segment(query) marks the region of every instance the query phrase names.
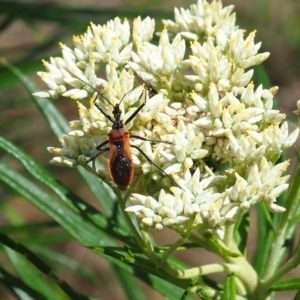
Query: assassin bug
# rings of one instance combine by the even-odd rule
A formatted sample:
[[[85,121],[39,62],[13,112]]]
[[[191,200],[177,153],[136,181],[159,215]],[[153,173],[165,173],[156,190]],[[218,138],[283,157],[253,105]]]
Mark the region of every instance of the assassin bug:
[[[141,110],[145,106],[146,102],[142,103],[128,118],[124,123],[121,117],[122,112],[120,109],[120,105],[125,97],[130,91],[123,96],[119,103],[114,105],[97,90],[70,72],[73,75],[90,87],[98,94],[93,101],[93,103],[97,108],[108,120],[112,122],[112,128],[108,135],[108,139],[95,148],[99,151],[85,161],[87,165],[94,173],[94,170],[87,164],[92,161],[105,152],[109,151],[108,167],[111,178],[121,191],[125,191],[130,183],[132,182],[134,175],[134,165],[132,159],[131,151],[130,147],[137,149],[146,159],[149,163],[153,165],[172,180],[175,185],[180,188],[180,186],[163,170],[159,166],[152,162],[145,152],[135,145],[130,144],[130,137],[152,142],[171,144],[167,142],[147,139],[136,135],[130,135],[128,129],[125,127]],[[112,116],[110,115],[100,106],[96,102],[100,95],[105,100],[113,107]],[[109,147],[103,148],[103,147],[109,143]],[[140,97],[141,98],[144,92],[143,92]]]

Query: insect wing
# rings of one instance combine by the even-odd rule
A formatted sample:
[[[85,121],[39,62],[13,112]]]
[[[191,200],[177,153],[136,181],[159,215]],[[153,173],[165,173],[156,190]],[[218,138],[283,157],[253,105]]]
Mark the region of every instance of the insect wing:
[[[126,136],[125,140],[120,140],[110,143],[109,169],[111,177],[118,187],[122,190],[126,190],[127,186],[131,183],[134,173],[132,158],[130,150],[129,141]]]

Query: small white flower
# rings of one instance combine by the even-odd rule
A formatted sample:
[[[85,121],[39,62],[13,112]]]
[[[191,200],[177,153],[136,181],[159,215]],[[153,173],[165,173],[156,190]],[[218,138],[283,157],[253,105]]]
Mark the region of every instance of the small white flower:
[[[155,28],[155,20],[150,18],[151,17],[146,17],[143,21],[140,16],[138,18],[134,19],[133,26],[133,38],[134,42],[138,45],[143,44],[143,42],[149,42],[152,40]]]
[[[168,36],[166,28],[161,34],[158,47],[146,42],[142,44],[137,45],[137,53],[132,52],[132,58],[133,62],[128,62],[129,66],[145,81],[149,82],[155,86],[158,81],[166,82],[170,80],[173,74],[179,67],[180,63],[183,59],[185,52],[185,42],[181,39],[179,35],[170,43]]]
[[[221,29],[228,34],[236,29],[235,20],[235,14],[232,14],[233,6],[228,6],[223,8],[221,1],[215,1],[215,0],[210,3],[205,0],[198,0],[197,4],[190,5],[190,9],[184,10],[182,7],[181,9],[175,8],[175,22],[168,20],[163,21],[170,31],[177,33],[179,32],[183,35],[190,39],[194,40],[198,37],[204,34],[207,35],[211,34],[215,29]]]
[[[62,166],[65,165],[69,167],[77,167],[77,160],[80,155],[91,156],[94,151],[95,153],[95,145],[92,140],[82,138],[75,134],[73,135],[65,135],[59,140],[61,144],[62,148],[48,147],[48,151],[54,155],[59,155],[51,160],[51,163]]]

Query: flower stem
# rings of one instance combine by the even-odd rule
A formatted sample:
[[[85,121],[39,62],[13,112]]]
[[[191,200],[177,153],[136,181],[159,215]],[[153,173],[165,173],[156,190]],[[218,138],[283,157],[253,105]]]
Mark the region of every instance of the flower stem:
[[[166,250],[161,258],[161,264],[163,264],[167,261],[168,257],[182,245],[190,235],[190,234],[193,229],[193,225],[196,215],[194,215],[194,216],[190,218],[189,223],[186,230],[180,232],[181,236],[175,243]]]
[[[293,257],[272,276],[269,279],[262,283],[260,291],[261,293],[265,293],[271,286],[279,280],[286,274],[294,268],[298,266],[300,262],[300,254],[298,254]]]
[[[122,214],[131,231],[132,236],[133,235],[141,249],[144,249],[145,245],[144,246],[144,242],[140,234],[136,228],[127,212],[125,211],[125,207],[126,199],[122,198],[120,194],[116,194],[118,198],[118,200]]]
[[[219,249],[223,243],[222,241],[218,240],[219,246],[209,239],[204,239],[195,235],[191,234],[190,239],[200,244],[208,250],[215,253],[224,259],[228,264],[235,265],[238,269],[235,273],[236,277],[240,280],[241,284],[239,286],[239,295],[248,295],[249,299],[256,299],[255,296],[257,288],[259,283],[259,279],[257,274],[253,268],[244,256],[240,252],[234,240],[234,225],[225,226],[224,249]],[[240,255],[237,258],[229,253],[235,253]],[[228,251],[223,251],[227,249],[227,247]]]
[[[264,276],[265,281],[268,281],[273,275],[284,254],[283,247],[285,241],[291,236],[288,236],[288,232],[293,233],[297,218],[299,214],[300,185],[298,179],[300,175],[300,168],[299,164],[295,167],[295,172],[293,173],[293,177],[286,204],[286,211],[283,215],[278,229],[276,231],[276,235],[266,265],[266,270]]]

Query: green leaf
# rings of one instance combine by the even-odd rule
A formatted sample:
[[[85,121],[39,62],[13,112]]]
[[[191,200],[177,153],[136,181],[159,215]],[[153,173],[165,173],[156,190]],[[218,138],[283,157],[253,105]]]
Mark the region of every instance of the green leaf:
[[[268,259],[269,255],[270,248],[272,244],[274,238],[273,234],[270,234],[270,230],[268,226],[269,223],[266,219],[266,215],[264,211],[264,208],[260,205],[258,205],[256,209],[257,213],[257,235],[256,244],[257,246],[255,250],[256,250],[253,261],[253,266],[259,276],[263,276],[265,269],[266,263]]]
[[[228,275],[227,275],[225,280],[224,291],[222,296],[222,300],[234,300],[236,299],[235,282],[235,278],[234,274],[230,274]]]
[[[289,222],[287,230],[287,237],[292,238],[294,234],[294,229],[295,227],[299,221],[300,209],[299,203],[300,197],[300,187],[299,183],[300,169],[300,164],[298,161],[293,172],[292,177],[290,181],[290,186],[288,192],[288,194],[286,204],[286,208],[287,210],[284,215],[289,217]],[[296,152],[296,153],[298,157],[298,152]]]
[[[144,294],[137,285],[137,282],[134,281],[133,277],[126,272],[121,268],[117,266],[113,267],[115,268],[116,272],[125,291],[128,299],[133,300],[146,300],[146,298]]]
[[[184,291],[185,290],[189,289],[191,280],[181,279],[177,279],[166,273],[161,269],[157,268],[155,264],[143,256],[141,255],[136,255],[125,253],[126,249],[119,247],[94,247],[94,250],[98,253],[105,256],[108,260],[119,262],[121,261],[132,267],[135,275],[137,275],[139,279],[141,279],[157,290],[168,299],[180,299]],[[185,299],[193,299],[190,295]]]
[[[300,300],[300,290],[298,290],[294,298],[292,299],[295,300]]]
[[[31,251],[22,245],[15,242],[7,236],[1,233],[0,234],[0,242],[6,246],[5,250],[12,264],[17,272],[24,282],[28,285],[33,289],[44,295],[48,300],[55,299],[62,300],[69,299],[66,295],[70,296],[72,300],[73,299],[83,300],[89,298],[80,294],[75,291],[65,282],[61,280],[52,272],[50,267],[48,266],[39,258]],[[46,280],[43,276],[42,278],[37,270],[38,270],[47,276],[52,280]]]
[[[6,249],[6,252],[9,258],[9,259],[17,273],[20,278],[28,285],[33,289],[40,293],[40,294],[44,295],[45,299],[50,299],[50,297],[59,300],[67,300],[69,297],[62,292],[64,291],[59,290],[57,286],[52,282],[41,276],[37,270],[21,255],[15,252],[10,249]]]
[[[214,250],[222,256],[238,257],[242,255],[238,253],[230,250],[230,249],[227,248],[222,244],[220,242],[215,236],[208,232],[206,232],[205,235],[206,238],[208,239],[212,246],[214,246]]]
[[[34,205],[43,211],[60,224],[75,238],[81,243],[86,246],[98,245],[109,246],[115,245],[114,244],[111,239],[99,228],[97,228],[89,222],[84,219],[84,215],[80,216],[64,204],[54,199],[43,190],[23,176],[19,174],[6,164],[0,163],[0,180],[4,182],[8,186],[29,200]],[[72,201],[71,197],[68,201]]]
[[[43,300],[47,300],[47,298],[45,297],[30,286],[15,276],[11,274],[6,270],[4,268],[0,266],[0,277],[1,283],[9,288],[12,293],[16,296],[14,299]]]
[[[5,234],[12,235],[18,235],[18,240],[24,244],[29,245],[45,245],[58,243],[68,241],[72,238],[70,234],[65,231],[61,230],[62,231],[54,230],[46,230],[49,229],[54,229],[60,225],[55,222],[44,222],[46,223],[31,224],[17,225],[1,226],[1,232]],[[34,236],[34,239],[31,238]],[[45,231],[47,232],[45,235]]]
[[[129,230],[124,226],[120,227],[118,222],[111,218],[110,219],[105,216],[98,211],[90,205],[82,201],[78,196],[74,194],[61,184],[48,172],[33,159],[27,154],[22,150],[0,136],[0,147],[18,159],[29,173],[41,182],[50,188],[53,192],[57,194],[61,200],[75,212],[87,218],[101,228],[122,239],[123,235],[128,235]],[[104,199],[107,201],[111,201],[111,199]]]
[[[1,69],[0,76],[0,90],[2,91],[11,87],[20,82],[18,80],[11,72],[4,69]],[[32,74],[36,72],[41,69],[42,65],[43,64],[39,61],[30,60],[32,61],[24,61],[17,63],[16,63],[19,69],[26,74]],[[4,64],[6,60],[2,59],[1,58],[1,63]]]
[[[22,71],[12,65],[8,61],[2,60],[3,65],[9,69],[20,82],[21,82],[28,92],[32,100],[37,106],[47,122],[49,126],[56,136],[58,137],[70,131],[70,127],[68,123],[64,117],[55,107],[52,102],[47,99],[36,97],[35,98],[32,94],[37,91],[37,87],[33,83]],[[40,63],[40,69],[42,66]]]
[[[61,267],[63,267],[65,272],[68,271],[67,269],[71,270],[74,273],[79,274],[83,277],[87,278],[90,282],[97,284],[100,276],[87,267],[80,262],[62,253],[55,251],[48,247],[47,248],[42,246],[34,245],[30,245],[30,249],[40,256],[44,258],[48,261],[53,262],[55,266],[58,265]]]
[[[46,235],[44,231],[42,231],[34,233],[28,233],[27,235],[19,236],[18,237],[20,242],[21,242],[31,247],[31,245],[39,245],[44,246],[56,244],[73,240],[73,238],[69,233],[64,230],[60,228],[58,223],[56,223],[56,227],[58,227],[61,229],[60,231],[56,230],[53,232],[46,231]],[[35,235],[35,237],[33,241],[32,236]]]
[[[234,230],[234,235],[239,249],[241,253],[246,254],[247,244],[249,229],[250,219],[249,212],[244,211],[238,218],[237,222],[235,223]]]
[[[39,2],[21,2],[15,1],[13,6],[10,1],[2,0],[0,3],[0,10],[4,15],[4,12],[14,18],[19,18],[23,19],[28,18],[38,21],[58,22],[66,26],[82,26],[86,27],[89,22],[97,22],[97,24],[102,23],[116,15],[123,19],[124,17],[131,18],[135,18],[138,16],[144,17],[154,15],[158,18],[165,18],[163,19],[171,18],[173,14],[169,11],[155,10],[150,6],[152,10],[146,9],[144,7],[140,8],[125,6],[121,9],[110,8],[91,6],[74,6],[60,5],[55,3]]]
[[[56,224],[57,223],[51,222],[38,223],[34,224],[30,224],[14,225],[5,225],[1,226],[1,232],[6,234],[25,233],[33,234],[39,231],[52,226]]]
[[[300,277],[296,277],[294,278],[293,278],[281,281],[273,285],[270,289],[272,291],[283,291],[300,289]]]
[[[258,83],[263,85],[265,89],[266,88],[271,88],[272,85],[271,84],[268,74],[265,69],[265,67],[261,64],[254,66],[254,76]]]
[[[299,149],[295,147],[294,150],[295,148],[295,152],[297,159],[298,163],[300,163],[300,153]]]

